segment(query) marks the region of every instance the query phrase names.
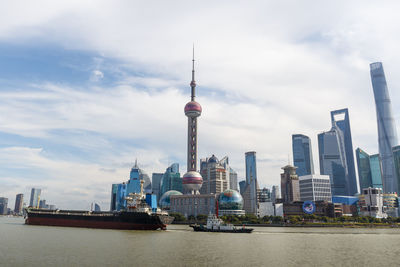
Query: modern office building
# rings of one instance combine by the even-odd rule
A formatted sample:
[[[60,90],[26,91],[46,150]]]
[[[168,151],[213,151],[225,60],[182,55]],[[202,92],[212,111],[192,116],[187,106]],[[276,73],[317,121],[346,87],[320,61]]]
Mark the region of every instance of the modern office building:
[[[357,185],[354,189],[354,177],[349,174],[348,162],[353,162],[347,160],[347,155],[345,147],[346,142],[344,141],[349,137],[345,137],[344,133],[333,120],[334,124],[330,131],[318,134],[318,146],[319,150],[320,172],[321,174],[330,176],[332,195],[344,195],[351,196],[357,193]],[[348,123],[342,123],[345,125]]]
[[[257,213],[258,202],[257,199],[257,193],[259,188],[257,178],[256,156],[256,152],[252,151],[245,153],[246,173],[246,184],[242,195],[244,199],[244,209],[248,214],[252,214],[256,215]]]
[[[135,164],[131,169],[129,182],[128,180],[127,185],[127,194],[132,193],[140,193],[141,187],[141,180],[145,181],[144,182],[143,186],[145,193],[151,193],[151,181],[148,175],[141,169],[138,166],[137,160],[136,159]]]
[[[382,173],[381,166],[379,158],[379,154],[371,155],[368,154],[360,148],[356,148],[356,157],[357,163],[360,189],[372,187],[370,188],[383,188],[382,181]]]
[[[269,188],[263,187],[265,188],[259,189],[257,191],[257,197],[258,203],[263,202],[271,202],[271,190]]]
[[[395,178],[397,182],[399,187],[400,187],[400,146],[395,146],[392,148],[392,152],[394,164],[395,174]],[[398,189],[399,191],[400,193],[400,189]]]
[[[182,185],[182,180],[180,176],[179,169],[179,164],[177,163],[173,163],[172,165],[168,167],[162,177],[160,184],[160,193],[161,197],[165,192],[172,190],[183,192]]]
[[[39,201],[39,208],[43,209],[47,209],[48,207],[47,203],[46,205],[46,201],[47,200],[43,199]]]
[[[197,170],[197,147],[198,149],[197,134],[198,126],[197,122],[197,118],[201,115],[202,109],[201,105],[195,101],[196,85],[195,78],[194,61],[194,52],[193,50],[192,69],[192,80],[190,84],[191,88],[191,101],[186,104],[184,110],[185,114],[188,118],[188,129],[187,152],[187,173],[184,174],[182,181],[184,187],[184,191],[188,193],[194,194],[198,194],[200,189],[202,185],[203,180],[200,174]]]
[[[284,171],[281,175],[281,196],[283,200],[283,203],[290,203],[298,201],[300,201],[300,196],[299,179],[297,174],[296,173],[296,167],[289,165],[282,167],[283,171]]]
[[[314,174],[314,169],[312,152],[311,141],[309,137],[301,134],[293,134],[292,137],[293,165],[298,168],[296,171],[299,176]]]
[[[314,174],[312,175],[299,176],[300,196],[300,201],[321,201],[332,202],[332,197],[331,190],[330,179],[329,175],[318,175]]]
[[[17,194],[16,197],[15,204],[14,213],[20,215],[23,213],[23,194]]]
[[[271,196],[271,200],[274,204],[276,201],[276,200],[281,198],[279,187],[278,185],[274,185],[273,187],[272,185]]]
[[[114,211],[117,210],[117,201],[118,185],[120,184],[112,184],[111,194],[110,207],[110,211]]]
[[[219,215],[245,215],[245,211],[243,209],[243,199],[239,192],[236,191],[236,190],[228,189],[220,194],[219,193],[218,201]]]
[[[239,182],[239,191],[242,196],[244,193],[244,192],[246,185],[246,180],[243,180]]]
[[[7,215],[8,211],[8,198],[0,197],[0,215]]]
[[[33,188],[32,187],[31,192],[29,206],[32,207],[39,207],[40,196],[41,194],[41,189]]]
[[[385,211],[389,217],[399,217],[399,205],[398,194],[394,192],[395,193],[384,193],[383,196],[383,203]]]
[[[200,167],[201,165],[200,173],[203,179],[203,183],[199,193],[204,194],[217,194],[221,193],[229,188],[229,179],[228,175],[229,171],[229,166],[224,161],[227,157],[220,161],[218,159],[214,154],[210,158],[202,159],[200,161]]]
[[[397,132],[394,119],[392,112],[391,100],[389,94],[383,67],[381,62],[376,62],[371,64],[370,65],[370,72],[376,107],[377,122],[378,128],[378,134],[379,152],[382,166],[383,188],[384,193],[395,192],[400,192],[399,185],[395,172],[392,150],[393,147],[398,145]]]
[[[238,176],[236,171],[235,171],[231,168],[229,168],[229,188],[233,190],[239,191],[238,184]]]
[[[370,188],[363,188],[362,190],[362,194],[359,195],[359,199],[360,213],[361,216],[368,216],[378,218],[386,218],[387,214],[385,213],[384,208],[383,193],[381,188],[374,188],[368,187]]]
[[[157,202],[160,199],[161,195],[161,181],[164,174],[165,173],[153,173],[152,176],[152,192],[157,198]]]

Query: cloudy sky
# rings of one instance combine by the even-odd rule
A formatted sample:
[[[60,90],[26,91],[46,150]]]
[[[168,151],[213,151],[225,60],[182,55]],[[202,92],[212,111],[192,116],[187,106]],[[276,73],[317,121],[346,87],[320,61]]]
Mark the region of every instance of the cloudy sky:
[[[307,135],[312,139],[315,166],[319,171],[317,134],[330,129],[330,111],[348,107],[354,148],[360,147],[370,153],[378,153],[375,107],[369,73],[369,63],[383,61],[396,120],[400,121],[400,67],[399,1],[250,1],[182,1],[68,1],[0,1],[0,196],[9,197],[9,206],[14,207],[15,194],[23,192],[28,203],[31,186],[42,188],[42,198],[61,208],[88,209],[92,200],[100,203],[103,209],[108,208],[111,184],[127,180],[130,168],[136,158],[146,173],[163,172],[171,162],[180,162],[182,174],[186,165],[186,134],[187,120],[183,112],[184,104],[189,101],[192,47],[194,42],[196,51],[196,76],[198,101],[203,105],[203,113],[199,120],[199,157],[229,155],[232,167],[239,173],[239,180],[244,179],[244,152],[252,150],[257,151],[258,179],[262,187],[279,183],[280,167],[286,164],[291,153],[291,135],[298,132]]]

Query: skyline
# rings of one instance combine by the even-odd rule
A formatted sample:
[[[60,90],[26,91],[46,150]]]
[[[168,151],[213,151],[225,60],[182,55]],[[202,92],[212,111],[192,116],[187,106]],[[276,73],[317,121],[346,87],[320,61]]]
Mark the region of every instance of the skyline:
[[[0,135],[0,176],[1,194],[14,204],[15,194],[23,192],[27,199],[31,187],[41,188],[48,201],[62,208],[83,208],[97,200],[103,209],[109,207],[110,184],[129,179],[129,171],[137,157],[140,166],[149,176],[153,172],[162,172],[173,162],[186,166],[186,118],[182,113],[190,92],[191,51],[193,41],[196,46],[197,98],[204,108],[199,129],[199,159],[215,155],[220,158],[228,154],[233,169],[238,172],[238,181],[244,180],[245,167],[244,152],[257,151],[258,182],[261,186],[279,184],[281,169],[287,162],[287,154],[291,155],[291,134],[303,134],[310,137],[314,156],[318,154],[317,135],[330,127],[329,112],[348,107],[351,118],[353,149],[359,147],[372,154],[378,153],[378,140],[373,92],[369,72],[369,63],[383,61],[397,128],[400,114],[399,98],[400,70],[397,66],[400,61],[397,49],[396,1],[391,7],[357,1],[350,4],[344,2],[317,4],[311,2],[283,4],[271,2],[248,5],[218,3],[211,9],[208,3],[159,4],[159,10],[137,2],[118,2],[112,5],[102,1],[84,5],[77,1],[61,4],[46,2],[39,4],[25,3],[23,7],[11,2],[0,11],[0,115]],[[319,169],[319,160],[314,160],[315,169]]]

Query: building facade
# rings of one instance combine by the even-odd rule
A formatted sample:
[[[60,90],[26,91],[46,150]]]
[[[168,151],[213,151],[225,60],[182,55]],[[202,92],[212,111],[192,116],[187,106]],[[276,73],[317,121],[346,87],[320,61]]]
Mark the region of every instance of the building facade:
[[[272,185],[271,196],[271,200],[274,204],[275,203],[277,199],[281,199],[281,197],[279,187],[278,185],[274,185],[273,187]]]
[[[170,200],[170,212],[177,212],[182,214],[186,217],[190,216],[207,215],[210,213],[215,213],[216,207],[216,199],[217,195],[213,194],[188,194],[184,195],[171,195]]]
[[[309,137],[301,134],[293,134],[292,137],[292,144],[293,160],[294,166],[297,167],[296,173],[300,176],[314,174],[314,169],[312,152],[311,141]]]
[[[281,174],[281,198],[283,199],[283,203],[290,203],[298,201],[300,201],[300,196],[299,179],[297,174],[296,173],[296,167],[289,165],[282,167],[284,173]]]
[[[361,216],[368,216],[378,218],[384,218],[388,217],[384,210],[383,193],[381,188],[374,188],[368,187],[370,188],[366,188],[362,189],[362,194],[359,195],[359,199],[360,213]]]
[[[17,194],[16,196],[14,212],[15,212],[15,214],[21,215],[23,212],[23,194]]]
[[[399,186],[400,186],[400,146],[395,146],[392,148],[393,162],[394,160],[395,177]],[[398,188],[399,192],[397,192],[399,195],[400,189],[399,190]]]
[[[314,174],[314,175],[299,176],[300,196],[301,201],[321,201],[332,202],[332,198],[330,182],[330,177],[327,175],[318,175]]]
[[[157,198],[157,202],[160,199],[161,195],[161,181],[164,174],[162,173],[152,173],[152,192]]]
[[[127,183],[127,194],[132,193],[140,193],[141,187],[141,180],[145,181],[144,182],[143,186],[145,193],[151,193],[151,182],[149,176],[141,169],[138,166],[137,160],[136,159],[135,164],[131,169],[129,179]]]
[[[32,188],[31,191],[29,206],[32,207],[39,207],[40,196],[41,194],[41,189],[36,188]]]
[[[258,204],[257,197],[257,193],[259,188],[257,178],[256,156],[256,152],[253,151],[245,153],[246,173],[246,182],[245,187],[242,194],[244,201],[244,209],[248,214],[252,214],[256,215],[257,213]]]
[[[217,194],[221,193],[229,188],[229,179],[228,175],[229,171],[229,165],[225,164],[217,159],[215,155],[213,155],[209,158],[203,159],[200,160],[200,167],[201,165],[200,173],[203,179],[203,183],[199,193],[203,194]]]
[[[7,215],[8,211],[8,198],[0,197],[0,215]]]
[[[400,192],[398,178],[396,177],[392,152],[392,148],[397,145],[398,145],[397,132],[393,115],[391,101],[388,90],[384,70],[381,62],[376,62],[371,64],[370,65],[370,72],[376,107],[377,122],[378,128],[378,135],[379,151],[382,167],[384,193],[395,192]]]
[[[368,155],[366,152],[359,148],[356,148],[356,157],[358,170],[359,180],[359,184],[361,189],[366,188],[383,188],[382,181],[382,172],[379,158],[379,154],[372,155]]]
[[[161,196],[166,192],[172,190],[183,192],[182,184],[182,180],[179,171],[179,164],[177,163],[173,163],[172,165],[168,167],[162,177],[160,184],[160,196]]]

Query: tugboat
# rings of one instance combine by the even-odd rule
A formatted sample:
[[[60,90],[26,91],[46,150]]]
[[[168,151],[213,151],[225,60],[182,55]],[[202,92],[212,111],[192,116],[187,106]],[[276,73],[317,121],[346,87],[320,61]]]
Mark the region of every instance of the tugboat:
[[[245,228],[244,225],[240,228],[236,228],[231,224],[224,223],[222,219],[219,218],[218,213],[218,200],[216,203],[216,214],[212,214],[210,213],[207,218],[207,223],[205,226],[202,224],[191,224],[190,227],[191,227],[197,232],[218,232],[237,233],[250,233],[254,230],[251,228]]]
[[[52,210],[32,208],[27,208],[25,224],[32,225],[60,226],[93,228],[112,229],[137,230],[155,230],[160,229],[165,230],[168,224],[172,223],[174,217],[168,215],[168,213],[157,208],[157,210],[151,208],[146,202],[143,190],[143,181],[141,181],[141,189],[140,193],[130,193],[126,199],[128,204],[126,210],[115,212],[100,212],[88,211],[66,210]]]
[[[251,228],[245,228],[244,226],[240,228],[236,228],[231,224],[224,223],[222,219],[218,218],[218,216],[214,214],[209,214],[207,220],[207,224],[204,226],[203,224],[197,225],[199,224],[195,224],[189,225],[197,232],[217,232],[238,233],[250,233],[254,230]]]

